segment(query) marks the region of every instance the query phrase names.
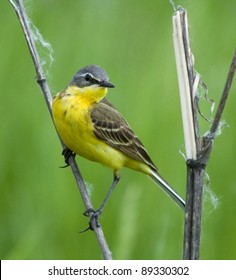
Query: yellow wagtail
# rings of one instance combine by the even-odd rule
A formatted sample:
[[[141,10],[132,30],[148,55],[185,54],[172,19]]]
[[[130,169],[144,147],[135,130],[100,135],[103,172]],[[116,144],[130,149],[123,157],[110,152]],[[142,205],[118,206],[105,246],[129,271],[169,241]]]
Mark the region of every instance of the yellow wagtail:
[[[120,178],[120,171],[124,166],[146,174],[156,182],[181,208],[185,209],[185,202],[159,174],[155,165],[152,161],[143,145],[124,118],[105,97],[107,93],[107,88],[112,88],[115,86],[109,81],[109,77],[104,69],[96,65],[88,65],[77,72],[65,90],[57,94],[53,100],[52,107],[52,113],[55,125],[58,132],[63,141],[68,148],[63,153],[67,164],[68,157],[72,154],[77,154],[92,161],[98,162],[113,169],[114,173],[114,180],[103,202],[98,210],[93,212],[98,217],[102,211],[108,198],[118,182]]]

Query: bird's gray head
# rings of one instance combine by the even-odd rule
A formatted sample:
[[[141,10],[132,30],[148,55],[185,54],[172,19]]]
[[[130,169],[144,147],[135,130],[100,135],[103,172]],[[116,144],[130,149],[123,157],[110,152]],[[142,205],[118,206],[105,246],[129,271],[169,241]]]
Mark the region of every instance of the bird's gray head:
[[[94,85],[100,87],[114,88],[113,87],[115,86],[113,84],[109,82],[109,78],[108,75],[104,69],[99,66],[95,65],[89,65],[80,69],[74,76],[69,85],[69,86],[73,86],[73,85],[81,88],[90,86]]]

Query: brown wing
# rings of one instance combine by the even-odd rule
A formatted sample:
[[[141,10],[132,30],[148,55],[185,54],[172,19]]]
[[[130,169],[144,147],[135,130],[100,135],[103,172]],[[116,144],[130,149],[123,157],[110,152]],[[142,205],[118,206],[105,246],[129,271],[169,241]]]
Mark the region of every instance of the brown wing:
[[[145,163],[151,167],[154,171],[158,171],[157,170],[154,164],[151,160],[146,150],[141,142],[132,130],[129,125],[122,116],[113,106],[105,97],[102,101],[94,106],[91,112],[91,117],[94,127],[93,131],[96,137],[107,143],[109,145],[113,147],[134,159]]]

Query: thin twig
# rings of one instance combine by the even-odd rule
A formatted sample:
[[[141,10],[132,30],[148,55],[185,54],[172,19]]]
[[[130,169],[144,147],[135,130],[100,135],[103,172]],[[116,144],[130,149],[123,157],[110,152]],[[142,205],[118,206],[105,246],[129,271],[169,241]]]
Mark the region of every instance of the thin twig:
[[[229,94],[232,83],[236,68],[236,50],[235,48],[234,54],[232,60],[227,78],[225,85],[220,102],[217,109],[215,117],[212,123],[212,125],[210,129],[210,133],[215,133],[219,125],[222,114]]]
[[[211,125],[210,130],[207,134],[203,136],[202,143],[202,148],[201,153],[199,156],[200,159],[202,163],[206,165],[207,161],[208,162],[216,134],[217,134],[217,130],[220,124],[220,120],[222,116],[225,105],[228,98],[231,87],[236,69],[236,50],[235,48],[234,52],[229,70],[224,88],[222,94],[216,113]]]
[[[46,79],[37,49],[35,43],[33,33],[30,26],[28,17],[25,11],[24,5],[22,0],[8,0],[13,7],[16,13],[22,28],[34,65],[37,76],[37,81],[40,86],[44,96],[50,114],[52,117],[51,110],[52,96]],[[74,176],[81,195],[84,204],[86,209],[90,209],[94,207],[93,206],[88,194],[87,190],[82,177],[80,171],[74,158],[71,156],[69,159],[69,163],[71,167]],[[103,258],[108,260],[112,259],[111,253],[110,251],[103,232],[101,226],[98,226],[94,218],[91,222],[98,242],[102,252]],[[65,146],[59,136],[59,138],[64,149]]]

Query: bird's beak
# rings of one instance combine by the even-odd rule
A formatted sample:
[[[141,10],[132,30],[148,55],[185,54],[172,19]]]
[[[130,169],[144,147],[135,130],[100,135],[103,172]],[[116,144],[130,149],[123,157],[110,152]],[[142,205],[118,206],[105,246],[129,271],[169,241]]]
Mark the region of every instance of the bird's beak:
[[[101,81],[99,84],[100,87],[113,88],[115,87],[113,84],[108,81]]]

